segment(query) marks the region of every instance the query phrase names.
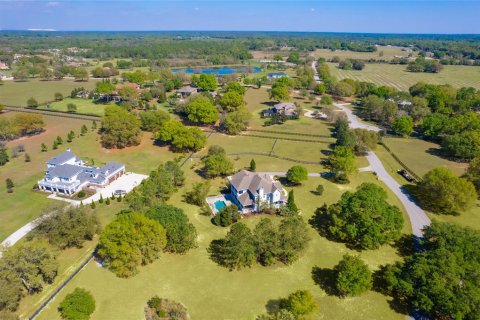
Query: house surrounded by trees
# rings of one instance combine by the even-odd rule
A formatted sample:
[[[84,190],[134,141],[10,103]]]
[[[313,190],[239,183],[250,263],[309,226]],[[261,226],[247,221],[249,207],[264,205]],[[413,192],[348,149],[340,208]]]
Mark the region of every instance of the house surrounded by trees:
[[[258,212],[261,211],[262,206],[269,206],[277,208],[287,203],[287,194],[281,183],[278,181],[274,180],[272,176],[266,173],[256,173],[243,170],[228,178],[230,185],[231,197],[233,201],[242,213]]]
[[[263,111],[263,116],[266,117],[270,117],[274,115],[282,115],[288,117],[295,118],[298,114],[297,108],[294,103],[286,102],[281,102],[276,104],[271,108]]]
[[[86,166],[84,162],[80,159],[68,148],[66,151],[48,160],[44,178],[38,182],[39,189],[47,192],[64,194],[70,196],[85,187],[104,187],[117,179],[125,173],[125,167],[122,163],[110,162],[101,167]]]

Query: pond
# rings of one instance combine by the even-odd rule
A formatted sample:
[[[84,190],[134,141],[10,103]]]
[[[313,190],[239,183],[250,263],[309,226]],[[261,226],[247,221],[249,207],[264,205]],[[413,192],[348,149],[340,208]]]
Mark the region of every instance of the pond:
[[[216,67],[209,67],[187,68],[180,68],[172,69],[172,72],[183,72],[187,74],[207,74],[222,75],[226,75],[240,73],[257,73],[261,71],[261,68],[254,66],[220,66]]]

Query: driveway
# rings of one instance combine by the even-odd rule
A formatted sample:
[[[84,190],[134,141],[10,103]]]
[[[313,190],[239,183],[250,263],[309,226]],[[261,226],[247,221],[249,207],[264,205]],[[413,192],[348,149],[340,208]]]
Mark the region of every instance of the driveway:
[[[350,128],[356,129],[357,128],[366,129],[372,131],[378,132],[382,129],[374,125],[370,125],[363,122],[355,115],[354,115],[352,110],[344,104],[334,103],[333,105],[338,108],[346,114],[348,119]]]
[[[142,181],[148,177],[147,175],[132,173],[128,172],[122,176],[105,188],[101,188],[97,189],[97,193],[92,196],[88,198],[83,200],[83,204],[88,204],[94,201],[98,201],[100,198],[100,193],[104,199],[111,196],[115,190],[125,190],[127,194]],[[36,219],[25,225],[13,233],[8,237],[1,242],[2,246],[12,246],[21,239],[32,230],[36,227],[37,219]],[[80,205],[80,201],[76,201],[71,199],[59,197],[52,194],[48,197],[50,198],[67,202],[72,206],[76,206]],[[0,256],[1,258],[1,251]]]
[[[411,195],[387,172],[378,156],[374,152],[370,151],[366,157],[369,162],[369,169],[374,172],[375,172],[378,177],[400,200],[408,214],[412,228],[412,233],[418,237],[422,237],[422,229],[426,226],[430,225],[431,221],[423,210],[418,205]],[[349,121],[350,128],[360,128],[378,132],[382,129],[374,125],[366,124],[354,114],[351,109],[345,106],[345,104],[334,103],[335,106],[345,113]]]

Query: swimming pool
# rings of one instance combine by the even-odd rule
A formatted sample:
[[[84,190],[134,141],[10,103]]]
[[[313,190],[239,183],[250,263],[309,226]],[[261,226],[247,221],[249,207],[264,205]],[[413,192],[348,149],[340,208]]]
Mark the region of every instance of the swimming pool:
[[[222,208],[226,207],[226,203],[224,201],[218,200],[220,201],[216,201],[214,204],[214,206],[217,212],[221,210]]]
[[[257,73],[261,71],[261,68],[257,67],[239,66],[222,66],[218,67],[213,67],[207,68],[203,67],[195,68],[184,68],[172,69],[172,72],[183,72],[187,74],[207,74],[222,75],[226,75],[238,73],[245,73],[249,72],[252,73]]]

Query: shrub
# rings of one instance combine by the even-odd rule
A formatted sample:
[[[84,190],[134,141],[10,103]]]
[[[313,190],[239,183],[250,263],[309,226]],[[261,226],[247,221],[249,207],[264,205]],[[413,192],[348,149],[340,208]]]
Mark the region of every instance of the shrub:
[[[90,319],[90,315],[94,312],[95,308],[95,301],[91,293],[85,290],[80,288],[76,288],[73,292],[67,295],[64,300],[60,303],[59,310],[63,319],[68,320],[86,320]]]
[[[84,198],[86,195],[85,191],[82,190],[78,192],[77,195],[78,198]]]

